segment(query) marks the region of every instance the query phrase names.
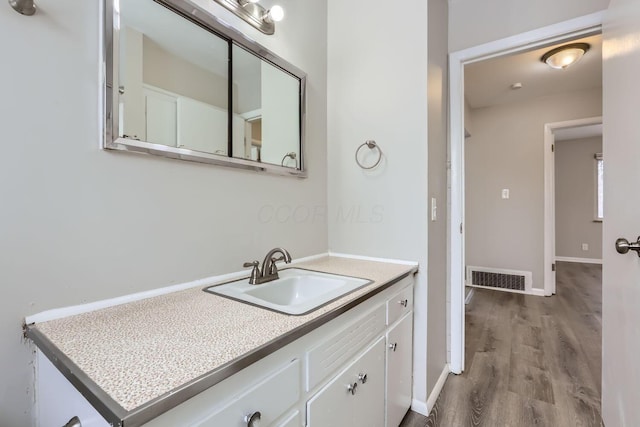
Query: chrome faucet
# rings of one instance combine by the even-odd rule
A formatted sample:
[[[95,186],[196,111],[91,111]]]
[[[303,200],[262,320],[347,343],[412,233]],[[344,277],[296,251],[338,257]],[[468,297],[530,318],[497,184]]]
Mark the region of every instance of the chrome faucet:
[[[274,248],[268,252],[263,261],[261,270],[259,266],[259,261],[248,262],[244,263],[244,267],[253,267],[249,281],[250,284],[262,284],[279,278],[276,262],[283,261],[287,264],[291,262],[291,256],[287,250],[283,248]],[[282,255],[278,257],[274,257],[278,253]]]

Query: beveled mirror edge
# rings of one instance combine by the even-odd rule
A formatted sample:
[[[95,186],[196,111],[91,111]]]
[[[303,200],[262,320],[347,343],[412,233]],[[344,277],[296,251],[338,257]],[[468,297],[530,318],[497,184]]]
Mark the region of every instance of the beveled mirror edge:
[[[296,78],[300,80],[300,112],[299,117],[300,147],[300,159],[299,170],[278,165],[231,157],[225,157],[213,154],[126,138],[119,136],[119,94],[117,89],[119,85],[117,72],[119,65],[119,22],[115,17],[118,12],[114,6],[120,0],[104,0],[102,11],[104,15],[102,22],[104,26],[102,45],[104,73],[103,97],[104,119],[103,123],[104,129],[102,149],[152,154],[164,157],[281,175],[304,178],[308,176],[306,165],[306,125],[306,84],[307,76],[305,72],[264,47],[199,6],[197,0],[152,0],[166,7],[195,24],[241,46]]]

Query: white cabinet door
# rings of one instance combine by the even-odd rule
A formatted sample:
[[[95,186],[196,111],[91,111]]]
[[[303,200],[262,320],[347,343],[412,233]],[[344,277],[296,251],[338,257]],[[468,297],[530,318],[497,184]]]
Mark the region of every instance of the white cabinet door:
[[[385,342],[384,338],[380,338],[345,369],[308,401],[307,406],[307,427],[369,427],[384,426],[384,372]]]
[[[228,151],[228,114],[227,110],[223,109],[185,97],[180,97],[178,100],[178,147],[214,154],[226,154]]]
[[[36,424],[41,427],[59,427],[65,425],[72,417],[77,416],[84,427],[110,427],[110,425],[44,355],[41,351],[37,351],[36,402]]]
[[[387,335],[386,404],[387,409],[386,416],[386,427],[397,427],[400,423],[410,406],[412,397],[412,334],[413,318],[412,313],[409,313],[390,329]]]

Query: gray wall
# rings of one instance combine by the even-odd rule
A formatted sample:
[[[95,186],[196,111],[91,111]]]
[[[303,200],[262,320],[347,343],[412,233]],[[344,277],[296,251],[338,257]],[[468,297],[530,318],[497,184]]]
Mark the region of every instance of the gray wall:
[[[469,265],[529,271],[533,272],[533,287],[542,289],[544,285],[543,265],[544,217],[544,123],[556,122],[598,116],[602,113],[602,89],[537,98],[528,102],[476,109],[472,110],[473,134],[465,142],[465,178],[466,264]],[[510,189],[510,200],[501,199],[501,189]]]
[[[449,51],[453,52],[495,40],[518,34],[606,9],[610,0],[539,0],[535,1],[523,0],[494,0],[490,2],[474,0],[449,0]]]
[[[427,367],[427,391],[432,391],[447,361],[447,343],[446,316],[447,288],[446,284],[447,248],[447,175],[446,170],[447,148],[448,70],[447,43],[442,41],[447,40],[447,24],[448,2],[444,0],[429,0],[428,5],[428,180],[428,190],[429,198],[437,198],[437,220],[428,222],[428,291],[427,346],[428,350]]]
[[[390,7],[388,2],[328,0],[328,64],[328,151],[330,170],[328,183],[330,212],[329,217],[329,247],[334,251],[381,257],[414,260],[421,263],[415,290],[414,385],[414,399],[426,403],[427,394],[426,363],[432,354],[427,354],[426,330],[427,324],[427,202],[429,191],[427,184],[427,83],[428,69],[427,46],[427,1],[409,0],[400,7]],[[386,155],[379,167],[370,171],[361,170],[354,160],[354,152],[367,139],[375,139]],[[439,355],[445,349],[428,347]]]
[[[594,153],[602,153],[602,136],[596,137],[555,142],[555,191],[556,257],[566,257],[602,259],[602,222],[595,222],[596,187],[595,164]],[[589,250],[584,252],[581,247],[583,243],[588,243]]]
[[[39,12],[33,17],[20,16],[5,3],[0,8],[0,27],[7,36],[0,39],[4,66],[0,70],[4,101],[0,108],[4,146],[0,162],[0,249],[0,281],[3,290],[0,305],[0,426],[32,426],[33,386],[32,346],[23,341],[21,327],[23,316],[54,308],[103,299],[239,270],[243,261],[260,258],[273,246],[284,246],[297,258],[327,251],[326,184],[326,2],[280,1],[292,18],[278,24],[276,36],[265,36],[220,8],[220,16],[308,73],[307,124],[309,179],[300,180],[142,155],[103,151],[99,147],[100,130],[99,101],[99,1],[39,0]],[[299,213],[316,212],[316,216],[290,216],[296,207]]]

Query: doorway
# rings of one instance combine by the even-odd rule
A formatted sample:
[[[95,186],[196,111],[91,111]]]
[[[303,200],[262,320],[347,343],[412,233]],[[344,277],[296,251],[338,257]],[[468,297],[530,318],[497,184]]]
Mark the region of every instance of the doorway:
[[[464,369],[464,351],[465,337],[464,326],[465,316],[464,312],[465,258],[465,193],[464,189],[465,177],[464,128],[465,130],[464,70],[465,66],[482,61],[521,52],[525,52],[584,37],[599,34],[602,20],[602,14],[595,14],[553,26],[457,52],[450,55],[450,134],[449,159],[451,163],[450,183],[449,240],[449,254],[450,316],[450,365],[452,373],[461,373]],[[537,275],[545,278],[544,288],[538,283],[538,287],[546,294],[548,290],[546,267],[544,272]],[[550,208],[545,203],[545,213]],[[513,244],[514,251],[519,246]],[[472,139],[474,133],[471,129]]]

